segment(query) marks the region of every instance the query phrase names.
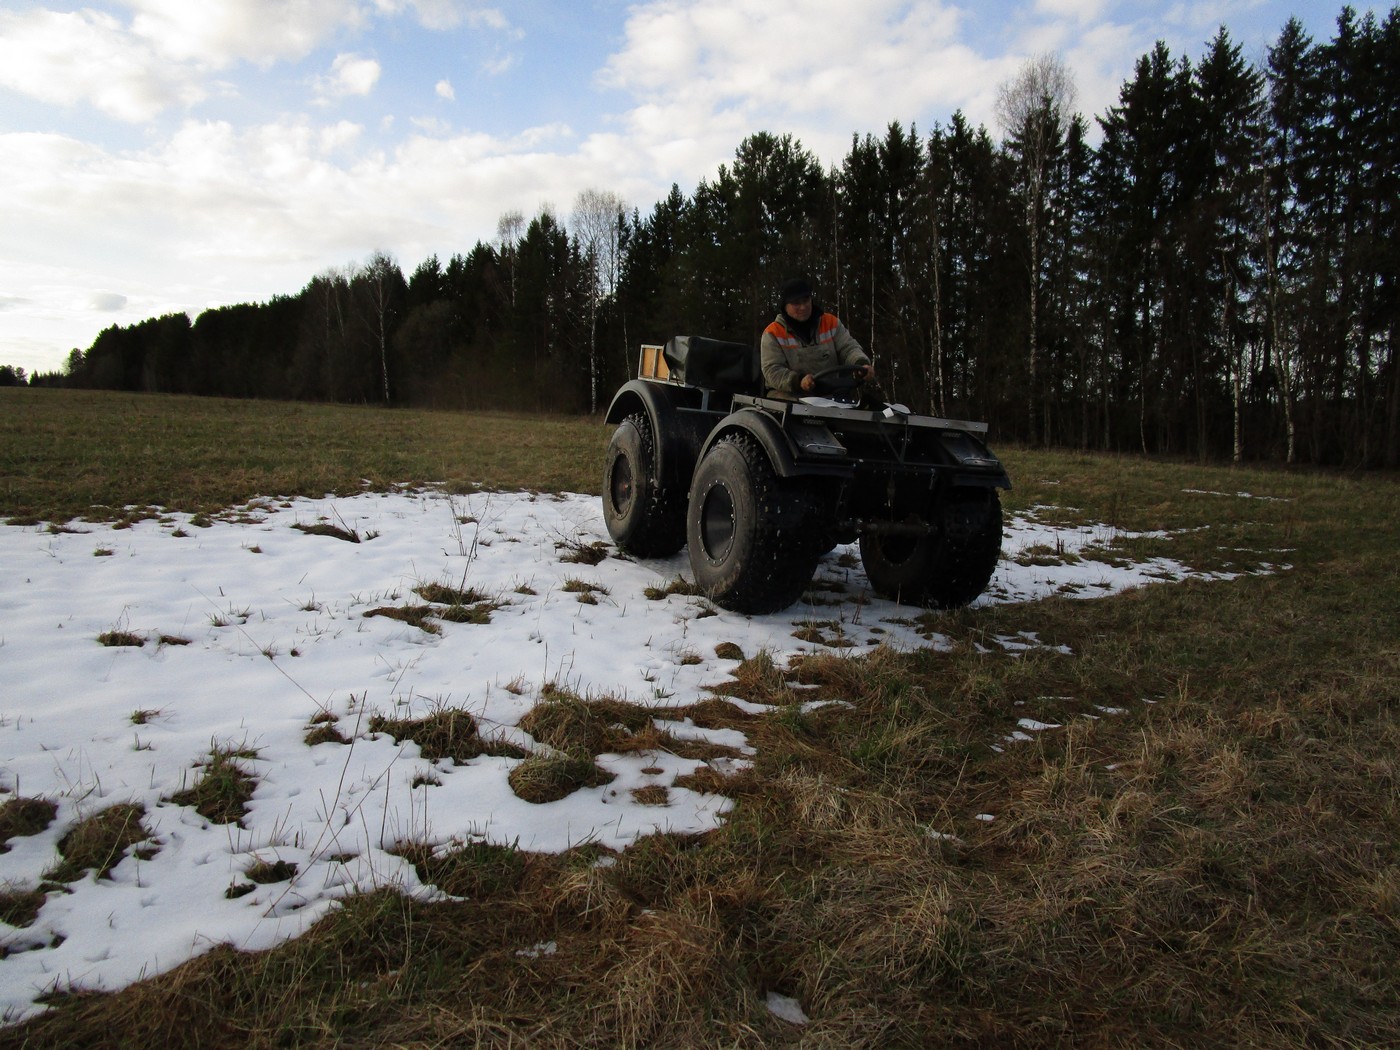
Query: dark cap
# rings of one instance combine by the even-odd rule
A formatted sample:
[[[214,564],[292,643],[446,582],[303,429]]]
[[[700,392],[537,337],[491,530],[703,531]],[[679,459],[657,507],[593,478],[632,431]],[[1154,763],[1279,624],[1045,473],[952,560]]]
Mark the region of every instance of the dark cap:
[[[814,292],[811,284],[807,279],[798,277],[785,281],[780,288],[779,295],[780,303],[784,305],[813,296]]]

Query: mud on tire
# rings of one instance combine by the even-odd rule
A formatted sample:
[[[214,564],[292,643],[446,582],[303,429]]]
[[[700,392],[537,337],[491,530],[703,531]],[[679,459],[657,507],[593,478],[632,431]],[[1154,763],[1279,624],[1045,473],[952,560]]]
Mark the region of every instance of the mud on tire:
[[[724,609],[758,615],[784,609],[798,600],[814,572],[825,532],[812,520],[820,502],[819,493],[808,479],[778,479],[763,449],[750,436],[733,432],[721,438],[701,460],[693,476],[686,519],[691,567],[700,590]]]
[[[679,492],[663,492],[657,472],[654,435],[648,417],[643,413],[635,413],[624,418],[611,438],[607,451],[603,487],[603,505],[605,521],[610,535],[620,548],[638,557],[664,557],[675,553],[685,543],[685,507]]]
[[[961,488],[950,491],[932,510],[931,532],[920,537],[874,532],[861,536],[860,549],[865,570],[876,593],[899,602],[941,608],[956,608],[974,601],[985,589],[999,560],[1002,531],[1002,515],[998,495],[994,489]]]

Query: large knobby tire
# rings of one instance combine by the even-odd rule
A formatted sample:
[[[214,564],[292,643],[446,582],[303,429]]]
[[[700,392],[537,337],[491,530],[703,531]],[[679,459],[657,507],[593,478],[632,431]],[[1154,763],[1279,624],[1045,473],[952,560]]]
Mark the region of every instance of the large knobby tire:
[[[821,502],[810,480],[778,478],[761,446],[747,434],[733,433],[722,437],[701,460],[693,477],[686,520],[690,562],[698,589],[721,607],[742,613],[761,614],[783,610],[800,598],[815,569],[824,535],[813,518]]]
[[[860,549],[864,568],[876,593],[901,603],[941,608],[957,608],[974,601],[985,589],[999,560],[1002,534],[1002,515],[998,495],[994,489],[956,488],[943,495],[931,509],[930,531],[922,536],[874,531],[861,536]]]
[[[621,549],[638,557],[664,557],[676,553],[685,542],[684,506],[679,493],[662,491],[657,473],[654,437],[648,417],[643,412],[626,416],[613,434],[607,451],[603,487],[604,518],[610,535]]]

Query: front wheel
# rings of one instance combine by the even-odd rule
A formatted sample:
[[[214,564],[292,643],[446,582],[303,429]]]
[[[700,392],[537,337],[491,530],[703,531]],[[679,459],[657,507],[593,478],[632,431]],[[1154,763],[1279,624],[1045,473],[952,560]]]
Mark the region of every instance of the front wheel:
[[[999,499],[994,489],[957,488],[936,499],[929,513],[928,531],[921,535],[875,531],[861,535],[860,548],[864,568],[876,593],[901,603],[952,609],[969,604],[984,592],[999,559],[1002,533],[1002,517]]]
[[[638,557],[664,557],[676,553],[685,542],[684,508],[676,493],[662,492],[657,473],[654,436],[648,417],[641,412],[626,417],[614,432],[607,451],[603,490],[604,519],[610,535],[620,548]]]
[[[686,522],[691,567],[699,590],[725,609],[750,614],[774,613],[796,602],[814,573],[824,533],[811,519],[819,501],[809,481],[778,478],[762,448],[749,436],[737,432],[722,437],[699,462],[692,483]]]

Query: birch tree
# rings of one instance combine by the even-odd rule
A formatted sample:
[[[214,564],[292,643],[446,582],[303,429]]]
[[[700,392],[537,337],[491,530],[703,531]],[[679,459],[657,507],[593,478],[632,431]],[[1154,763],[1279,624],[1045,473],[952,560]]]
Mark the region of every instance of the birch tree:
[[[588,315],[589,391],[590,412],[597,413],[601,363],[597,335],[601,303],[615,296],[621,267],[621,234],[626,213],[626,205],[616,193],[589,188],[579,192],[571,218],[572,231],[584,260],[587,284],[585,291]]]
[[[1036,403],[1040,352],[1039,305],[1042,218],[1044,213],[1047,173],[1057,150],[1062,146],[1077,96],[1072,74],[1057,53],[1043,53],[1028,60],[1016,76],[999,86],[995,115],[1019,161],[1018,172],[1023,198],[1028,274],[1028,387],[1027,392],[1028,434],[1033,442],[1037,439]]]

